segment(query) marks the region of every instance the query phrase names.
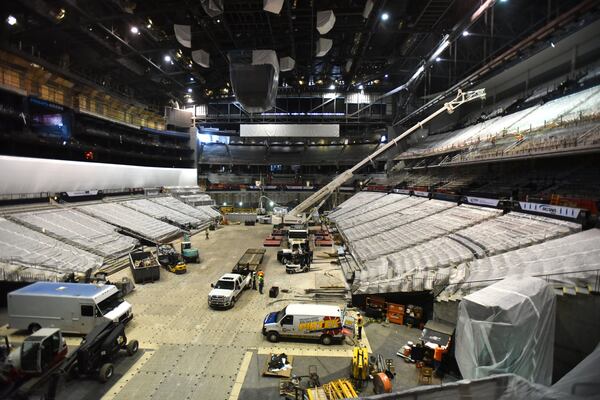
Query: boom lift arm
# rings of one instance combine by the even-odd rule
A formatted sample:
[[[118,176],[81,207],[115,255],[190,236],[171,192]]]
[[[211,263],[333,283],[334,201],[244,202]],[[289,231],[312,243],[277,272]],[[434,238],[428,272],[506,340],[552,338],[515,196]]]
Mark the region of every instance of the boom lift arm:
[[[456,97],[452,100],[446,103],[439,109],[421,121],[417,123],[397,137],[390,141],[354,166],[335,177],[332,181],[310,196],[289,212],[285,217],[285,222],[304,222],[303,214],[314,205],[319,204],[312,209],[317,209],[323,205],[327,198],[336,190],[352,177],[354,173],[369,163],[373,162],[377,157],[389,150],[392,146],[396,146],[398,142],[417,130],[436,117],[444,112],[453,113],[455,109],[461,105],[476,99],[485,99],[485,89],[479,89],[474,91],[463,92],[459,90]]]

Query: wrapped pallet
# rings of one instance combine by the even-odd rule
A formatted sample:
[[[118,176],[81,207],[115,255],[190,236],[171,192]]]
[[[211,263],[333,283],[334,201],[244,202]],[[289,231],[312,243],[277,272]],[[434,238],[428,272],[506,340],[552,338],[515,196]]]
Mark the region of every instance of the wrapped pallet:
[[[513,373],[535,383],[550,385],[552,378],[556,300],[553,288],[541,279],[530,277],[511,277],[498,282],[463,298],[459,306],[458,321],[456,331],[456,358],[463,377],[469,379],[479,378],[502,373]]]

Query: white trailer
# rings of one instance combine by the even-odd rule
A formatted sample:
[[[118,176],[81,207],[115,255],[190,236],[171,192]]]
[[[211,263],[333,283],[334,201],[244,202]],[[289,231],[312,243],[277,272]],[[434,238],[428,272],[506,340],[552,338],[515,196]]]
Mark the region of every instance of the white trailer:
[[[133,318],[132,305],[123,300],[119,291],[114,285],[55,282],[36,282],[8,294],[8,312],[9,328],[33,332],[41,328],[58,328],[65,332],[85,334],[102,321],[107,319],[112,321],[126,323]]]

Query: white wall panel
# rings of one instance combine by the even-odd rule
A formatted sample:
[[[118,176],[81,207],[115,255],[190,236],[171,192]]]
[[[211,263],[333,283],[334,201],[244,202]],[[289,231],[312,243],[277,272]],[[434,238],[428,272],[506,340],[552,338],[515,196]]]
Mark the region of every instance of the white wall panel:
[[[339,124],[240,124],[240,136],[243,137],[339,137]]]
[[[197,184],[196,169],[172,168],[161,168],[58,160],[18,157],[0,156],[0,194],[13,194],[47,192],[59,192],[79,190],[131,188],[166,186],[185,186]]]

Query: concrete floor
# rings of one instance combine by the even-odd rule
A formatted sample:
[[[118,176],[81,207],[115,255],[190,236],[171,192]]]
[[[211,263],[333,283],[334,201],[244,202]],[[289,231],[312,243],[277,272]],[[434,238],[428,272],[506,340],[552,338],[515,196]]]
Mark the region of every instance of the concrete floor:
[[[192,237],[192,244],[200,250],[201,260],[200,264],[188,264],[188,274],[174,275],[162,269],[160,281],[138,286],[126,299],[133,305],[134,318],[126,328],[127,338],[140,340],[140,352],[133,357],[123,357],[116,365],[116,374],[110,382],[104,385],[92,380],[65,382],[60,399],[201,399],[206,400],[265,399],[278,398],[278,378],[264,378],[259,374],[269,353],[284,353],[296,356],[293,373],[297,375],[308,375],[308,365],[316,365],[323,384],[331,378],[348,376],[353,344],[348,340],[342,344],[323,346],[315,342],[297,341],[270,343],[261,334],[262,322],[266,313],[278,310],[304,296],[304,288],[344,285],[342,273],[337,266],[321,261],[308,273],[289,275],[276,259],[277,248],[268,248],[263,263],[265,274],[265,294],[261,295],[255,290],[246,291],[233,309],[219,311],[210,309],[206,302],[211,283],[230,270],[247,248],[262,247],[262,241],[271,231],[271,225],[244,226],[231,224],[210,232],[208,241],[202,233]],[[398,376],[395,381],[395,388],[403,389],[417,385],[415,365],[404,363],[395,353],[406,341],[416,339],[421,331],[404,327],[370,325],[365,328],[362,344],[396,361]],[[273,285],[290,291],[273,300],[268,297],[268,290]],[[10,332],[13,343],[18,344],[24,337],[21,333]],[[71,347],[79,345],[81,337],[67,337],[67,342]],[[128,269],[109,277],[114,280],[131,275]],[[320,260],[318,251],[332,251],[322,247],[315,253],[315,259]]]

